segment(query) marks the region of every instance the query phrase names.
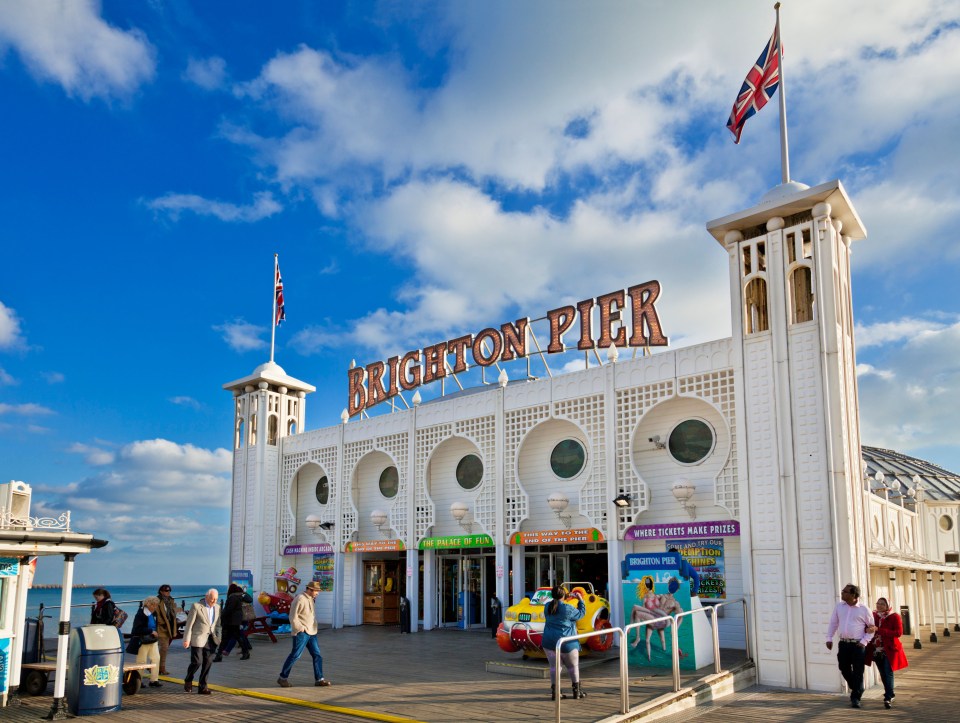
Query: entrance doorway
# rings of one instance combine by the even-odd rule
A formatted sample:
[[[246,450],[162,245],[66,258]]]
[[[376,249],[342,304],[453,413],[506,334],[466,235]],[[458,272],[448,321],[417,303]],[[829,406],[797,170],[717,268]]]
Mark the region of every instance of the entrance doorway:
[[[478,628],[486,626],[488,585],[493,583],[490,572],[493,562],[493,557],[481,555],[445,555],[440,558],[440,586],[439,595],[440,627]]]
[[[586,549],[577,549],[573,546],[557,546],[551,549],[544,547],[530,549],[525,553],[524,566],[525,595],[530,596],[539,587],[551,587],[557,583],[588,582],[592,584],[596,593],[606,597],[607,589],[606,550]]]

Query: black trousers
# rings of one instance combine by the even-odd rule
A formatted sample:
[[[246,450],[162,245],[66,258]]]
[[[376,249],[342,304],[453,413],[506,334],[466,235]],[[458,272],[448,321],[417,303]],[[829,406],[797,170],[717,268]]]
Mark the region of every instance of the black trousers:
[[[865,648],[854,642],[840,641],[837,656],[839,668],[850,690],[851,701],[859,701],[864,691],[863,679],[864,675],[864,668]]]
[[[192,682],[194,675],[199,667],[200,673],[197,683],[201,691],[207,687],[207,679],[212,663],[212,658],[215,653],[217,646],[212,637],[209,637],[206,644],[202,647],[191,646],[190,650],[191,654],[191,661],[186,673],[185,682]]]

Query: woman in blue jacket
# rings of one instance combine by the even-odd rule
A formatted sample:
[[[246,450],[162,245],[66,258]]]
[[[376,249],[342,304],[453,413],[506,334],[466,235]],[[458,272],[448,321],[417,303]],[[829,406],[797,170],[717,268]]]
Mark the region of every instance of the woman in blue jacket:
[[[556,644],[561,638],[577,634],[576,621],[584,617],[585,609],[582,593],[578,590],[569,595],[560,585],[553,587],[551,593],[553,598],[545,607],[545,625],[542,638],[542,645],[550,666],[551,684],[551,699],[555,700],[557,692],[555,687],[556,663]],[[564,642],[560,650],[560,662],[567,670],[572,682],[573,698],[577,699],[586,697],[580,686],[579,667],[580,642],[576,640]],[[577,600],[576,607],[565,603],[564,600]]]

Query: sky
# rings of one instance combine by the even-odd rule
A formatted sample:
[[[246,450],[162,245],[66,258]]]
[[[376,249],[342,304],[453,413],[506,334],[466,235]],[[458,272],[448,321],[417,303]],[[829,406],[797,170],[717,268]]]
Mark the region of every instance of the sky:
[[[163,2],[0,0],[0,478],[32,485],[34,516],[71,512],[72,528],[111,541],[107,548],[79,558],[75,579],[87,584],[218,584],[226,580],[233,400],[222,384],[245,376],[269,358],[274,253],[283,274],[287,320],[277,329],[275,359],[288,374],[318,387],[306,400],[306,430],[337,424],[347,403],[347,370],[353,359],[362,364],[653,279],[664,285],[658,309],[672,348],[730,336],[727,256],[705,229],[706,222],[754,205],[781,180],[776,102],[748,121],[738,146],[725,126],[736,92],[774,29],[773,2],[565,2],[561,0],[430,2]],[[792,179],[811,185],[841,179],[869,233],[852,248],[862,440],[960,470],[960,302],[955,292],[960,261],[960,1],[786,0],[781,10]],[[38,580],[59,582],[61,564],[40,561]]]

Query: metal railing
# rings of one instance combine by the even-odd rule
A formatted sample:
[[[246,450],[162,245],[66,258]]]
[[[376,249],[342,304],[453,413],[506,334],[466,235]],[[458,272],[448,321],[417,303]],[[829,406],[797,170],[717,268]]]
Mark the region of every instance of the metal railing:
[[[622,628],[609,628],[561,638],[555,648],[555,667],[552,683],[556,692],[555,709],[555,722],[561,723],[561,703],[560,682],[561,676],[560,649],[563,644],[569,641],[580,640],[608,635],[617,635],[620,641],[619,653],[620,713],[625,715],[630,711],[628,649],[640,643],[640,630],[651,625],[661,623],[671,628],[671,652],[673,692],[679,692],[681,685],[679,660],[678,627],[682,618],[698,613],[710,616],[714,662],[714,673],[719,674],[723,670],[720,658],[718,610],[726,605],[742,604],[743,612],[745,651],[747,661],[751,661],[749,619],[746,601],[742,599],[735,599],[680,613],[676,615],[669,615],[626,625]],[[637,631],[637,640],[633,646],[629,645],[631,631]]]
[[[11,529],[31,531],[36,530],[54,530],[70,532],[70,511],[65,512],[56,517],[35,517],[27,516],[23,517],[15,516],[13,512],[5,507],[0,507],[0,529]]]

